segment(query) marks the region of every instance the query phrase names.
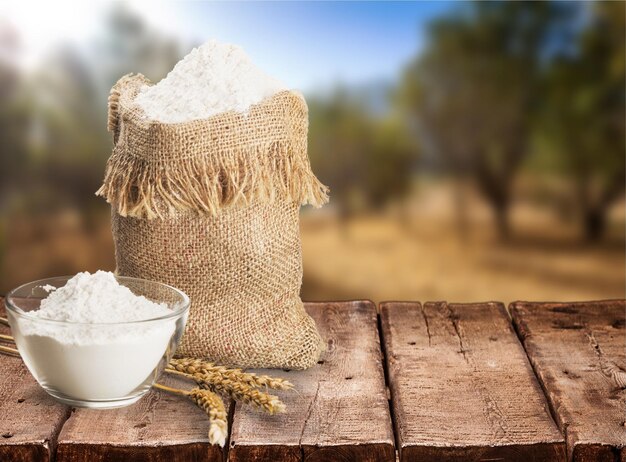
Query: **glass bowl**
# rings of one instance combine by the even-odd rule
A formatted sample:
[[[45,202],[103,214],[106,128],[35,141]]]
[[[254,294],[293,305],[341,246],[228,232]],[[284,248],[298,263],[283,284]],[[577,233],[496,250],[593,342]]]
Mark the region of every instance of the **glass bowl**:
[[[44,390],[59,401],[72,406],[95,408],[109,408],[126,406],[135,402],[149,391],[173,356],[184,330],[190,303],[188,296],[180,290],[161,283],[129,277],[116,277],[119,284],[128,287],[133,293],[158,303],[164,303],[173,311],[163,316],[139,321],[106,323],[81,323],[44,319],[33,316],[31,312],[38,309],[42,300],[48,296],[50,286],[57,288],[64,286],[71,276],[44,279],[25,284],[11,291],[5,301],[10,326],[18,349],[27,367]]]

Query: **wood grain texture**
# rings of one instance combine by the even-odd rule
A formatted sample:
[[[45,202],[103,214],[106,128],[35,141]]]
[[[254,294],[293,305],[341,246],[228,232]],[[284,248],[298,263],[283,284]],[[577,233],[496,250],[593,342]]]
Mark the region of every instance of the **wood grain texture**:
[[[376,307],[371,302],[358,301],[354,302],[318,303],[306,304],[306,308],[316,321],[321,334],[327,343],[327,349],[317,366],[305,371],[260,371],[269,374],[287,378],[295,384],[296,391],[281,394],[288,409],[285,414],[269,417],[237,404],[233,421],[229,460],[238,462],[251,461],[395,461],[394,440],[386,390],[378,332]]]
[[[69,408],[55,402],[37,383],[19,357],[12,357],[0,354],[0,462],[13,462],[48,461],[52,459],[54,453],[56,437],[70,412]],[[0,297],[0,315],[6,318],[3,302]],[[8,327],[0,325],[0,333],[10,335]],[[15,346],[2,342],[7,346]]]
[[[381,324],[386,353],[396,432],[401,461],[565,461],[565,446],[563,438],[550,415],[547,403],[522,347],[513,330],[504,306],[499,303],[472,304],[464,305],[441,303],[390,303],[381,304]]]
[[[616,301],[578,303],[538,303],[516,302],[511,305],[511,313],[516,327],[539,379],[550,401],[556,420],[566,437],[569,458],[577,462],[606,461],[626,461],[626,390],[618,385],[610,374],[603,372],[603,364],[612,364],[615,371],[626,371],[626,300]]]
[[[217,462],[225,459],[225,451],[218,446],[210,445],[208,441],[208,419],[205,413],[188,399],[157,390],[153,390],[134,405],[120,409],[102,410],[77,409],[66,422],[59,436],[57,452],[57,462],[99,462],[112,461],[181,462],[185,461],[202,462]],[[158,382],[174,387],[189,389],[194,385],[184,379],[164,375]]]

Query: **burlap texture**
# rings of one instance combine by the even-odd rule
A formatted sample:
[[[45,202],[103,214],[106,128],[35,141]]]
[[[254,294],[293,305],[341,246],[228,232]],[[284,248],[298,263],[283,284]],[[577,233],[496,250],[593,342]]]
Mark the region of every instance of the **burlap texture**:
[[[165,282],[181,289],[190,296],[192,303],[189,319],[178,353],[207,358],[227,365],[250,367],[306,368],[316,363],[323,345],[314,323],[304,310],[299,296],[302,274],[298,211],[301,204],[310,203],[319,206],[327,200],[326,189],[312,173],[306,152],[308,120],[306,104],[301,96],[285,91],[251,108],[248,114],[226,113],[204,120],[167,125],[147,118],[133,100],[141,87],[149,83],[142,75],[124,77],[113,87],[109,103],[109,128],[114,134],[115,146],[106,170],[104,183],[98,192],[112,204],[112,225],[118,274]]]

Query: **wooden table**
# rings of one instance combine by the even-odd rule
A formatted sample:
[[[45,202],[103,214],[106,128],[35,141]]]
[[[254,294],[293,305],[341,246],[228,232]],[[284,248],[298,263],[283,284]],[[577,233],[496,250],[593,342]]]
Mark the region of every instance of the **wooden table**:
[[[225,450],[208,444],[206,416],[190,402],[163,392],[153,391],[136,404],[123,409],[102,411],[69,408],[55,402],[40,389],[19,358],[0,356],[0,461],[279,461],[396,461],[489,461],[626,461],[626,381],[625,301],[574,303],[513,303],[510,308],[512,318],[501,303],[466,304],[389,302],[377,307],[369,301],[306,303],[307,311],[314,317],[329,347],[317,366],[307,371],[269,371],[294,382],[298,391],[281,394],[289,411],[274,417],[259,414],[239,404],[230,403],[230,438]],[[180,379],[167,376],[161,380],[169,384],[180,384]]]

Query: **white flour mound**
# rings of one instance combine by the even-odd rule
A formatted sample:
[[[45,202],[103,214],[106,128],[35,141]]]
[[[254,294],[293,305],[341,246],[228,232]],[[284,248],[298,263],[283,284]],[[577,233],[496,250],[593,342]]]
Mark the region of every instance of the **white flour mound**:
[[[73,277],[61,288],[43,287],[51,294],[41,302],[39,310],[28,312],[35,320],[21,318],[16,321],[20,327],[14,333],[19,350],[30,371],[47,390],[73,400],[89,401],[122,399],[147,390],[155,378],[154,371],[169,345],[175,329],[175,320],[148,321],[135,324],[124,324],[128,322],[147,320],[172,313],[166,304],[159,304],[134,294],[126,287],[120,285],[112,273],[99,271],[94,274],[80,273]],[[47,320],[64,321],[59,323]]]
[[[112,272],[98,271],[93,274],[86,272],[79,273],[73,277],[62,287],[55,290],[48,286],[44,287],[51,294],[42,301],[38,310],[30,312],[30,315],[43,319],[81,323],[112,323],[144,320],[169,314],[171,311],[166,304],[159,304],[151,301],[142,296],[137,296],[128,288],[119,284]]]
[[[282,83],[264,73],[252,63],[242,48],[229,44],[223,44],[213,40],[191,51],[184,59],[180,61],[168,75],[156,85],[144,87],[134,100],[143,110],[149,118],[165,123],[176,123],[205,118],[221,113],[231,111],[246,113],[251,105],[256,104],[282,90],[286,89]]]

